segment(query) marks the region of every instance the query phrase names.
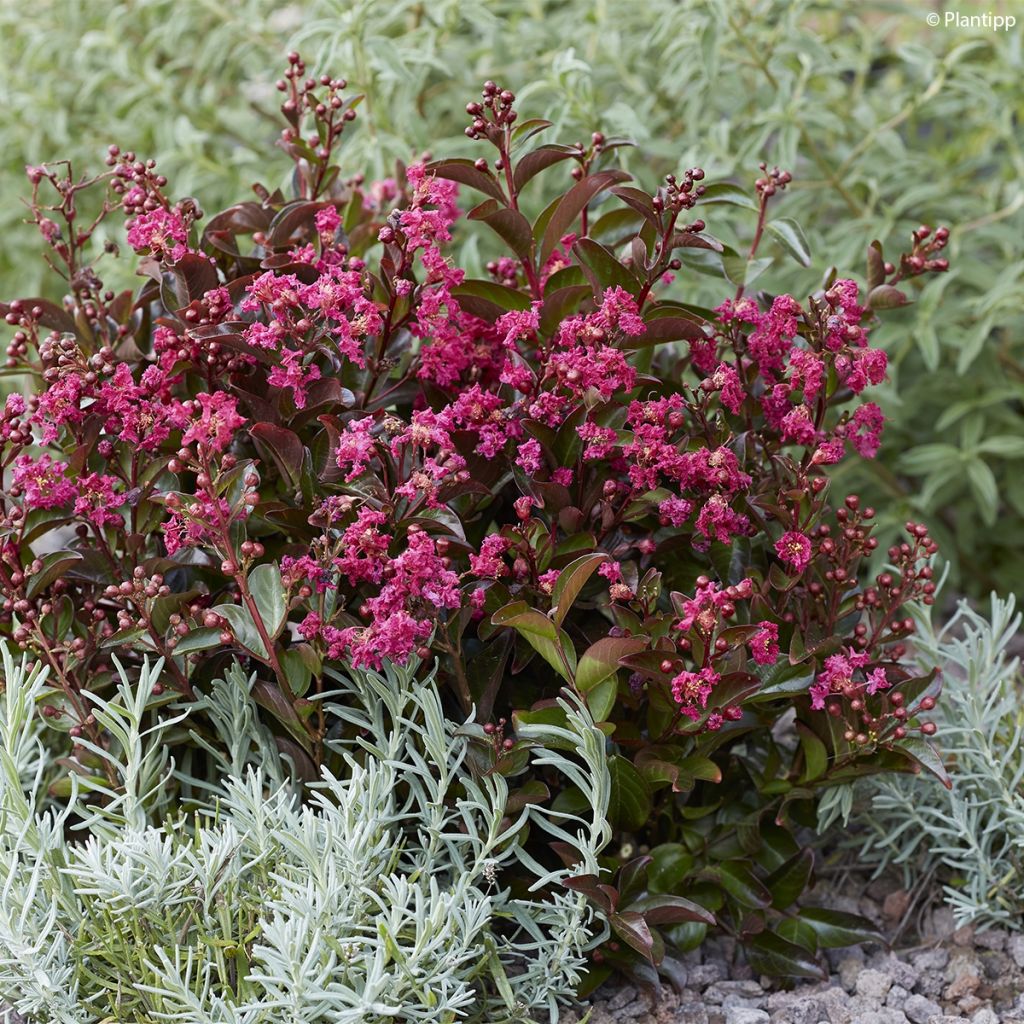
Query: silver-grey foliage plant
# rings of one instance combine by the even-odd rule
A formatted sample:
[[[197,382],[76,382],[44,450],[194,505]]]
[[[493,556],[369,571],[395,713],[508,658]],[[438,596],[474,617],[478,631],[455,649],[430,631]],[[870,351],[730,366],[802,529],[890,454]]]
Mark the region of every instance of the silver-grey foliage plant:
[[[954,780],[950,790],[913,777],[876,777],[857,786],[834,790],[822,812],[827,817],[852,810],[862,838],[856,856],[882,870],[893,865],[903,871],[905,883],[931,895],[933,879],[942,879],[945,901],[951,906],[958,924],[974,923],[1019,929],[1024,926],[1024,697],[1019,660],[1011,651],[1023,621],[1012,597],[1001,599],[993,594],[988,618],[961,601],[954,617],[937,631],[927,608],[917,607],[915,647],[921,670],[941,669],[944,689],[933,715],[939,728],[936,736]]]
[[[210,690],[208,710],[235,724],[228,755],[211,752],[225,780],[216,787],[167,762],[160,734],[181,724],[180,714],[155,722],[146,708],[162,666],[148,666],[136,682],[124,678],[111,701],[97,701],[96,718],[112,738],[111,750],[91,750],[112,768],[114,782],[97,795],[70,773],[71,797],[57,809],[46,796],[55,773],[41,741],[40,718],[32,713],[45,685],[46,671],[16,663],[3,649],[4,689],[0,703],[0,998],[29,1021],[50,1024],[179,1021],[191,1024],[284,1024],[552,1020],[581,977],[585,949],[606,936],[582,896],[561,885],[572,872],[598,873],[596,857],[611,835],[604,814],[610,785],[601,736],[584,708],[566,698],[567,727],[522,726],[520,738],[538,740],[535,761],[566,775],[584,796],[582,818],[533,805],[506,819],[507,782],[497,773],[478,778],[467,766],[467,745],[458,726],[446,721],[433,683],[416,683],[410,668],[352,674],[327,699],[344,726],[332,742],[347,766],[338,777],[326,772],[304,804],[289,785],[272,742],[248,712],[250,682],[236,665]],[[540,829],[579,852],[576,868],[551,870],[528,858],[516,838],[525,827]],[[197,798],[190,809],[172,818],[162,800],[163,782],[174,771]],[[511,867],[534,878],[529,892],[512,895],[502,878]]]

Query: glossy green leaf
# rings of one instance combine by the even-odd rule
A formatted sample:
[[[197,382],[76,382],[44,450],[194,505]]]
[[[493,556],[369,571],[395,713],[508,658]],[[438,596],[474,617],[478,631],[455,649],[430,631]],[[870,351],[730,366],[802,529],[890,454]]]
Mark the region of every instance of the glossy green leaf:
[[[276,563],[265,563],[254,568],[250,573],[247,582],[258,612],[271,639],[276,639],[284,625],[287,612],[285,596],[280,569]]]
[[[174,649],[174,656],[180,656],[214,648],[221,644],[220,636],[221,630],[216,627],[202,627],[191,631],[179,639]]]
[[[223,604],[215,607],[214,611],[228,621],[230,630],[239,644],[260,658],[265,660],[270,656],[248,609],[239,605]]]
[[[814,929],[820,948],[838,948],[865,942],[883,942],[882,936],[871,922],[860,916],[844,912],[816,907],[805,907],[800,910],[800,919]]]
[[[702,873],[702,877],[718,884],[734,899],[745,906],[761,909],[770,906],[772,897],[765,885],[757,878],[746,864],[741,861],[731,860],[707,869]]]
[[[651,893],[671,893],[680,888],[694,867],[696,857],[680,843],[662,843],[651,850],[652,863],[648,871],[648,884]]]
[[[609,769],[611,777],[611,790],[607,814],[609,819],[617,828],[634,832],[646,823],[651,811],[651,796],[649,788],[633,764],[620,755],[613,755],[609,760]]]
[[[28,598],[32,599],[57,579],[63,576],[73,567],[82,562],[83,555],[75,551],[65,550],[59,550],[42,556],[42,569],[30,577],[26,592]]]
[[[786,977],[823,978],[827,976],[819,964],[807,950],[770,932],[763,932],[748,940],[744,945],[748,961],[755,972],[775,977]]]
[[[763,882],[771,895],[771,906],[777,910],[784,910],[792,905],[803,894],[810,880],[814,864],[814,857],[811,849],[805,847],[769,875]]]

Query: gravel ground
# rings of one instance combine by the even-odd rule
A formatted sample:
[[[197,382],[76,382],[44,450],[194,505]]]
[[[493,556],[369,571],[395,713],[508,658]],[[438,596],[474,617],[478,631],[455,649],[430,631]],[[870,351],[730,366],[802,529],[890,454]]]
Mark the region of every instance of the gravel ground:
[[[976,932],[972,927],[956,928],[949,908],[940,908],[926,916],[917,945],[887,951],[874,944],[829,952],[831,972],[828,982],[800,983],[787,990],[765,978],[755,978],[729,940],[712,940],[686,958],[687,986],[677,993],[666,985],[657,997],[628,985],[607,985],[595,992],[589,1024],[863,1024],[995,1024],[1024,1021],[1024,933],[994,929]],[[833,897],[826,902],[835,909],[858,912],[874,920],[892,935],[898,922],[892,911],[906,911],[907,900],[897,891],[884,901]],[[579,1024],[587,1007],[563,1013],[560,1024]]]

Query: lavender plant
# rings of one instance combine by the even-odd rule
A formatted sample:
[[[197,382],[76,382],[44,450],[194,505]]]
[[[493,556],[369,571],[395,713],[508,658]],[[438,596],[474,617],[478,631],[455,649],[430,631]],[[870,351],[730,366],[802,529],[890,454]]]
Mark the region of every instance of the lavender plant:
[[[122,673],[116,697],[97,701],[95,715],[112,741],[90,751],[109,765],[119,782],[115,791],[80,785],[74,762],[65,767],[72,794],[63,806],[39,810],[48,801],[41,782],[51,772],[36,706],[44,697],[48,670],[15,663],[4,646],[4,698],[0,716],[0,996],[29,1022],[65,1024],[121,1020],[251,1024],[282,1021],[345,1024],[391,1021],[550,1021],[580,980],[585,950],[604,935],[583,897],[561,884],[577,873],[597,870],[597,856],[611,836],[604,814],[610,785],[601,736],[581,703],[565,695],[563,727],[523,727],[541,770],[565,775],[579,789],[586,811],[579,816],[512,800],[504,777],[471,772],[464,730],[444,718],[435,686],[415,678],[414,666],[342,676],[325,700],[342,724],[330,741],[346,767],[338,776],[325,771],[309,804],[299,803],[247,704],[250,685],[236,667],[200,700],[237,728],[223,764],[239,771],[214,788],[203,779],[192,808],[171,813],[155,795],[175,768],[166,758],[165,735],[180,725],[184,712],[155,718],[151,710],[162,665],[146,663],[136,681]],[[526,853],[518,839],[532,828],[570,847],[578,868],[542,866]],[[533,878],[528,890],[510,893],[505,872],[515,862]]]

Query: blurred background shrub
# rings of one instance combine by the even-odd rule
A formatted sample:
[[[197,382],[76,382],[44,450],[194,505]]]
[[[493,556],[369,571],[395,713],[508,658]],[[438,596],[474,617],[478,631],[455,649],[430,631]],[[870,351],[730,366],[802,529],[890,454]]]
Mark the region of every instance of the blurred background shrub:
[[[648,187],[664,172],[703,165],[710,181],[730,178],[749,187],[761,160],[790,169],[796,178],[777,210],[802,224],[811,246],[812,271],[782,259],[759,282],[771,291],[811,292],[825,269],[814,254],[829,252],[843,271],[863,271],[865,248],[877,236],[891,259],[908,246],[910,231],[920,223],[950,225],[952,270],[919,288],[914,305],[889,318],[879,334],[890,354],[890,383],[880,400],[891,420],[880,460],[843,469],[842,487],[858,490],[879,509],[881,551],[908,517],[925,518],[952,564],[954,589],[973,595],[1014,589],[1024,570],[1024,163],[1020,127],[1024,106],[1021,24],[1009,32],[926,25],[931,3],[694,0],[389,0],[233,0],[135,0],[90,5],[71,0],[0,5],[0,37],[7,52],[0,66],[0,142],[2,185],[0,280],[4,296],[54,293],[40,275],[35,231],[20,225],[25,164],[70,157],[79,173],[99,168],[110,141],[157,159],[179,195],[195,194],[208,212],[244,197],[251,183],[265,177],[279,99],[273,85],[287,49],[300,48],[311,68],[327,68],[371,95],[360,110],[360,128],[347,136],[349,172],[379,175],[425,149],[477,151],[462,135],[465,104],[489,76],[516,90],[522,107],[584,138],[594,130],[637,137],[638,151],[621,150],[623,163]],[[728,207],[715,206],[709,231],[734,242]],[[107,271],[108,284],[125,284],[126,269]],[[694,302],[706,297],[699,275],[694,276]]]

